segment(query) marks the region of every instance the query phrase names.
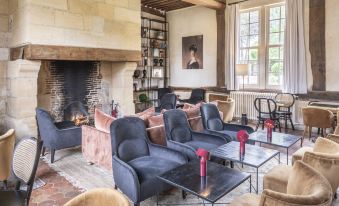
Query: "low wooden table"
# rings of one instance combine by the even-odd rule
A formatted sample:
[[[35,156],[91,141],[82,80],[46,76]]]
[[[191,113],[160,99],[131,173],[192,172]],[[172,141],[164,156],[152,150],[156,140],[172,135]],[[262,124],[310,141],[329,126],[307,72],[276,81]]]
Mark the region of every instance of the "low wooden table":
[[[287,151],[287,166],[289,162],[288,158],[289,152],[289,148],[295,144],[300,140],[301,142],[301,137],[289,134],[274,132],[272,132],[272,138],[270,139],[267,138],[267,132],[265,131],[256,131],[258,132],[251,133],[249,139],[254,141],[256,142],[262,143],[279,147],[285,148]]]
[[[190,193],[214,205],[218,200],[247,180],[250,180],[250,191],[251,193],[251,175],[247,173],[238,171],[212,162],[208,161],[207,168],[207,177],[200,177],[200,161],[192,161],[184,165],[180,166],[161,175],[157,177],[167,183],[181,189],[186,192]],[[192,205],[191,203],[186,205]],[[205,205],[204,201],[202,204]]]

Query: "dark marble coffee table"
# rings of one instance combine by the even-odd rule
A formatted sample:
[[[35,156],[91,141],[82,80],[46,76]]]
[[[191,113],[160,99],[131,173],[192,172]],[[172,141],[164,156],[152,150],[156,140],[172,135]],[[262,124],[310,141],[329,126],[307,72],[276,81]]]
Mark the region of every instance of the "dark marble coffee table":
[[[287,151],[287,166],[289,162],[288,156],[289,154],[289,148],[295,144],[302,138],[294,135],[282,133],[273,132],[272,134],[272,138],[270,139],[267,138],[267,132],[265,131],[258,131],[251,134],[250,135],[250,140],[252,140],[256,142],[262,143],[279,147],[285,148]]]
[[[209,161],[207,168],[207,177],[200,177],[200,161],[192,161],[184,165],[178,167],[159,176],[160,179],[169,184],[181,189],[186,192],[190,193],[214,205],[218,200],[247,180],[250,180],[250,190],[251,192],[251,175],[247,173],[242,172],[232,169],[226,167]]]
[[[240,143],[238,142],[232,141],[232,142],[222,145],[219,147],[210,151],[211,155],[217,157],[234,162],[240,163],[246,165],[253,167],[256,169],[256,193],[258,193],[258,173],[259,173],[258,169],[264,164],[273,158],[277,156],[278,156],[278,161],[280,165],[280,152],[275,150],[265,148],[253,145],[247,144],[246,143],[245,149],[245,153],[244,155],[240,155]]]

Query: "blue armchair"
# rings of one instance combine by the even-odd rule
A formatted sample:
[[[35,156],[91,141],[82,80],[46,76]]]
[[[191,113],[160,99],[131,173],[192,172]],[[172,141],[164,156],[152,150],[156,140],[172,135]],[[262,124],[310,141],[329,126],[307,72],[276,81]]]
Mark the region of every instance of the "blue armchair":
[[[70,123],[67,127],[61,128],[59,123],[54,123],[53,119],[48,112],[40,108],[36,108],[36,115],[39,134],[43,142],[43,152],[44,154],[45,148],[49,148],[51,152],[51,163],[55,162],[54,161],[54,156],[56,150],[68,148],[77,146],[81,145],[82,137],[81,127],[73,126]]]
[[[174,109],[176,108],[177,98],[177,96],[173,93],[169,93],[165,94],[160,100],[160,104],[158,108],[157,106],[155,109],[156,112],[161,112],[161,110],[166,109],[164,110]]]
[[[237,132],[241,130],[246,130],[249,134],[254,132],[254,130],[252,127],[234,124],[226,123],[222,121],[219,111],[216,105],[212,104],[205,104],[200,107],[201,112],[202,120],[205,131],[207,133],[223,137],[229,139],[227,138],[231,137],[232,141],[238,141],[236,135],[237,137]],[[254,144],[254,142],[250,140],[247,143]]]
[[[110,128],[112,149],[113,151],[112,155],[113,175],[116,187],[118,188],[133,201],[134,205],[139,205],[140,202],[154,195],[171,188],[171,186],[161,181],[157,176],[181,165],[187,163],[187,158],[181,154],[168,148],[150,143],[147,136],[144,121],[135,117],[127,117],[118,119],[112,123]]]
[[[184,111],[180,110],[169,110],[164,113],[164,118],[165,130],[167,142],[168,147],[181,152],[187,156],[189,160],[199,159],[198,158],[195,153],[198,148],[202,148],[208,150],[210,150],[227,143],[227,141],[223,137],[202,133],[192,131],[188,122],[187,117]]]

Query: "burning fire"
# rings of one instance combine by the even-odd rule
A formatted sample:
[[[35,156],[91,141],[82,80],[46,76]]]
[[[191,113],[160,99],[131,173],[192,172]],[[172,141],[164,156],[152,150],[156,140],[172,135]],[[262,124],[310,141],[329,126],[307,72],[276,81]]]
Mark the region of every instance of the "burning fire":
[[[72,118],[72,120],[76,126],[82,126],[80,125],[88,124],[89,120],[88,117],[82,114],[76,114],[78,115],[74,115]]]

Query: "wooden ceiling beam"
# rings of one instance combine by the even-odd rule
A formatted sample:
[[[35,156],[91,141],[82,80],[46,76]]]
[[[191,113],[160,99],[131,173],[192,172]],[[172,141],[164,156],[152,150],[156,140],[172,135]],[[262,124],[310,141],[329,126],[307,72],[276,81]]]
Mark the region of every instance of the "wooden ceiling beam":
[[[165,18],[166,14],[165,16],[165,13],[153,8],[150,8],[142,5],[141,7],[141,11],[155,15],[160,17]]]
[[[195,5],[202,6],[209,8],[218,10],[223,9],[227,8],[226,7],[225,3],[219,2],[221,1],[211,0],[181,0],[184,2],[190,3]]]

